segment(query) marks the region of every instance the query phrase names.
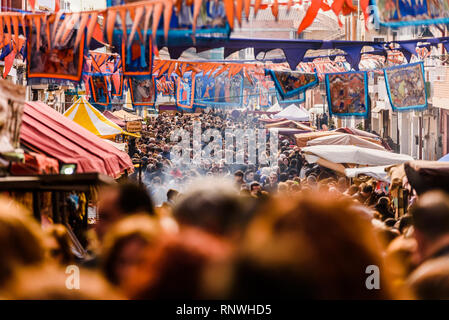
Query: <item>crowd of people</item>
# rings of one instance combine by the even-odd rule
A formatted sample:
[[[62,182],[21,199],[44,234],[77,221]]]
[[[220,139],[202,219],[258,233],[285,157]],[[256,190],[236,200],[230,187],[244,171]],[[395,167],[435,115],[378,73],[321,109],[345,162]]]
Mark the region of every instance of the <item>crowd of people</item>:
[[[36,223],[31,214],[9,198],[0,198],[0,298],[11,299],[225,299],[256,298],[354,299],[449,299],[449,195],[437,189],[413,198],[405,214],[400,215],[393,204],[393,196],[380,182],[373,179],[349,179],[325,168],[308,163],[290,139],[280,139],[277,163],[259,165],[204,162],[183,166],[170,158],[173,145],[169,138],[173,127],[192,128],[194,116],[179,115],[173,116],[160,116],[148,126],[148,136],[137,143],[131,143],[129,150],[134,160],[143,164],[142,183],[131,180],[100,188],[96,204],[98,219],[88,232],[90,256],[81,259],[74,255],[67,226],[51,225],[44,228]],[[223,111],[200,115],[202,129],[218,128],[222,133],[227,126],[246,128],[262,128],[256,118],[248,114],[228,114]],[[78,289],[67,289],[67,267],[79,267]]]

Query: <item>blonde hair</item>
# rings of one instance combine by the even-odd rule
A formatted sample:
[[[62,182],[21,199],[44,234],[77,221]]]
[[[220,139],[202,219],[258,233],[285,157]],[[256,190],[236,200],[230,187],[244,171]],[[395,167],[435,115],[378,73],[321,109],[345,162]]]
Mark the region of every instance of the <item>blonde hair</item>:
[[[34,265],[42,263],[44,260],[45,254],[41,229],[39,225],[32,219],[27,211],[17,203],[5,197],[0,197],[0,284],[4,283],[12,274],[17,267]]]

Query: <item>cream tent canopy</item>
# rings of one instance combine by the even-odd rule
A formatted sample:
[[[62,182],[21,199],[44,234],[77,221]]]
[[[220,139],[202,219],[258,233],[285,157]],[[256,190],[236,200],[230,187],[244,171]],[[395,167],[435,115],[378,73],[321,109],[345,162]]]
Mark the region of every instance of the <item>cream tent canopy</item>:
[[[275,104],[266,110],[266,112],[278,112],[282,111],[282,109],[279,104],[280,103],[275,103]]]
[[[280,119],[284,118],[288,120],[301,121],[309,121],[310,119],[310,115],[308,111],[303,108],[300,108],[293,104],[290,105],[290,106],[278,113],[273,116],[273,118],[277,118]]]
[[[64,117],[65,116],[101,138],[110,138],[114,137],[119,134],[125,134],[129,135],[136,136],[125,131],[116,124],[111,121],[103,115],[100,111],[95,108],[83,97],[81,97],[64,113]]]
[[[125,111],[126,110],[117,110],[119,111],[114,111],[113,114],[114,115],[119,118],[126,121],[140,121],[144,119],[141,117]]]

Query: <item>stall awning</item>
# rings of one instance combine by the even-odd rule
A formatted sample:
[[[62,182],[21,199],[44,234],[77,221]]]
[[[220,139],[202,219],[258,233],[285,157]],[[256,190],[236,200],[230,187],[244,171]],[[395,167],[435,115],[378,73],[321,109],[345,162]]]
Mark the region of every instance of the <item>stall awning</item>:
[[[63,115],[80,125],[96,135],[103,138],[112,138],[119,134],[125,134],[138,137],[140,136],[129,133],[125,131],[119,126],[110,120],[105,116],[101,112],[95,108],[85,99],[81,96]]]
[[[330,145],[319,145],[317,146],[313,146],[302,148],[302,152],[304,152],[306,159],[309,163],[315,163],[320,158],[336,163],[349,164],[353,164],[373,166],[382,166],[398,164],[414,160],[410,155],[398,154],[386,151],[364,148],[355,146],[345,145],[336,146]]]
[[[132,172],[133,168],[132,162],[129,156],[125,153],[118,150],[113,146],[105,142],[94,134],[67,118],[50,107],[41,102],[27,102],[25,105],[20,138],[22,143],[34,150],[42,153],[57,159],[63,163],[73,163],[77,164],[77,173],[99,172],[110,176],[116,178],[123,174],[125,171]]]
[[[127,127],[125,121],[121,119],[116,116],[111,112],[107,110],[103,112],[103,115],[111,121],[123,128]]]
[[[379,150],[386,151],[384,147],[380,145],[364,139],[365,138],[357,136],[350,134],[338,134],[334,135],[321,137],[308,141],[307,144],[308,146],[327,145],[333,145],[337,146],[344,145],[350,145],[367,148]]]

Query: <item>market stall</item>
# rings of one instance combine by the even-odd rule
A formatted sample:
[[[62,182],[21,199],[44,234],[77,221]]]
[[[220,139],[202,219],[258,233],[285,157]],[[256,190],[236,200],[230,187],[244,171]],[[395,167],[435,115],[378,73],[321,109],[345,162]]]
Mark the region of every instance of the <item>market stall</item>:
[[[125,131],[119,126],[110,120],[105,116],[101,112],[95,108],[85,99],[81,96],[64,114],[64,116],[83,127],[97,136],[103,138],[115,138],[115,136],[122,134],[138,137],[137,135],[132,134]]]
[[[77,173],[97,172],[117,178],[124,174],[130,173],[134,170],[130,157],[94,134],[41,102],[27,102],[25,105],[22,126],[20,134],[20,140],[27,148],[39,152],[57,159],[60,163],[67,164],[75,164]]]
[[[300,108],[293,104],[292,104],[286,108],[272,117],[275,119],[284,119],[296,121],[306,121],[304,122],[310,121],[310,115],[307,110],[303,109],[305,108]]]
[[[380,166],[398,164],[414,160],[411,156],[393,153],[386,151],[371,149],[348,145],[343,145],[336,147],[332,145],[320,145],[316,146],[305,147],[301,149],[309,163],[316,163],[321,158],[333,163],[346,164],[351,164],[373,166]]]
[[[350,134],[338,134],[334,135],[321,137],[311,140],[307,141],[307,146],[329,145],[340,146],[345,145],[349,145],[378,150],[387,151],[384,147],[377,143],[374,143],[361,137]]]

